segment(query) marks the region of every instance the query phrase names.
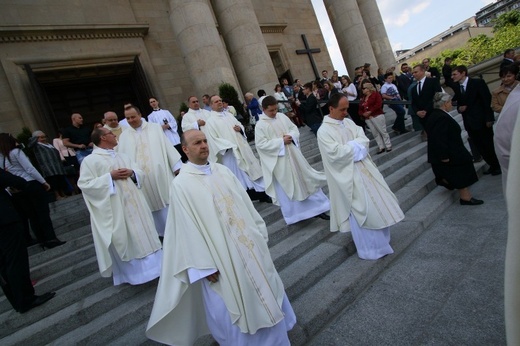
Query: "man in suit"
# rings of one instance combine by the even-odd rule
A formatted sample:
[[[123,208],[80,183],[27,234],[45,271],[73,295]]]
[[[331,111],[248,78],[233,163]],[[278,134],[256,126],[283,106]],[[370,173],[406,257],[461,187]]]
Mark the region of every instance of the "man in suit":
[[[414,123],[414,129],[422,129],[421,135],[425,141],[427,137],[423,125],[428,115],[433,109],[433,98],[435,93],[442,91],[438,78],[426,77],[426,69],[424,65],[421,64],[414,66],[412,74],[418,84],[415,87],[411,89],[411,95],[412,119]]]
[[[6,190],[7,187],[14,188],[18,190],[24,190],[27,184],[24,179],[13,175],[5,170],[0,169],[0,210],[3,210],[0,214],[0,285],[6,297],[16,311],[24,313],[37,306],[41,305],[54,297],[55,292],[49,292],[37,297],[31,283],[28,256],[24,237],[24,231],[21,220],[12,203],[10,195]]]
[[[494,133],[493,134],[494,113],[491,107],[491,94],[487,85],[482,79],[469,78],[467,75],[467,67],[462,65],[454,68],[452,72],[452,77],[454,82],[459,84],[459,88],[455,88],[455,93],[458,106],[457,107],[458,111],[462,114],[464,126],[469,136],[486,162],[491,167],[483,174],[488,174],[497,175],[501,174],[500,166],[495,152],[493,139]]]
[[[430,74],[428,77],[437,78],[437,80],[440,80],[440,74],[437,68],[433,67],[430,66],[430,60],[429,58],[425,58],[424,60],[423,58],[422,64],[424,65],[425,69],[426,72]]]
[[[323,118],[318,109],[318,102],[316,98],[312,92],[312,83],[309,82],[304,85],[303,90],[304,95],[306,96],[306,100],[302,102],[302,101],[297,100],[296,103],[299,108],[301,116],[306,125],[310,127],[311,131],[316,135],[318,130],[321,125]]]
[[[408,89],[412,83],[413,77],[410,71],[410,68],[407,63],[403,63],[401,66],[401,74],[396,77],[397,79],[397,85],[399,93],[401,97],[401,99],[405,99],[408,100]]]
[[[503,59],[500,65],[500,67],[499,72],[503,68],[509,65],[514,63],[515,50],[513,49],[506,49],[503,55]]]

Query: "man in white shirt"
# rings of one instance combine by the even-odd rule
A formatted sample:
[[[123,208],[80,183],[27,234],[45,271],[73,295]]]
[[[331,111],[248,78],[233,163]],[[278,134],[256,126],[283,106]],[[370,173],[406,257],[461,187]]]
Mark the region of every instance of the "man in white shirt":
[[[180,137],[178,132],[177,121],[169,111],[159,108],[159,102],[156,97],[152,96],[149,99],[149,103],[153,110],[148,116],[148,122],[155,123],[161,125],[162,128],[165,135],[181,156],[183,163],[188,159],[183,152],[180,143]]]
[[[167,230],[164,241],[164,255],[163,268],[146,334],[151,339],[170,345],[192,345],[199,336],[211,333],[219,345],[242,345],[255,346],[274,345],[281,346],[290,345],[287,333],[296,323],[296,317],[284,291],[283,284],[273,264],[267,244],[268,236],[266,225],[243,190],[237,187],[240,183],[231,171],[222,165],[208,161],[209,150],[204,133],[196,130],[189,130],[183,134],[183,147],[189,159],[171,186],[172,195],[177,196],[170,204]]]

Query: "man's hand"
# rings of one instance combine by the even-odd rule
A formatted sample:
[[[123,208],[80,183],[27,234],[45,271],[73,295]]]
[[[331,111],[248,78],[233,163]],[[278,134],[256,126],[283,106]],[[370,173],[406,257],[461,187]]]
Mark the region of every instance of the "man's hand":
[[[458,109],[459,113],[465,112],[467,108],[467,106],[459,106]]]
[[[163,130],[165,130],[170,129],[170,125],[168,124],[162,124],[161,126]]]
[[[126,179],[132,176],[133,174],[133,170],[125,168],[119,168],[121,169],[112,170],[110,173],[113,180],[121,180]]]
[[[451,161],[448,159],[444,159],[442,160],[441,161],[441,162],[446,163],[447,163]]]
[[[214,283],[216,283],[218,280],[219,275],[219,271],[216,272],[212,274],[207,276],[206,279],[211,282]]]
[[[292,138],[293,137],[289,135],[285,135],[284,134],[283,139],[285,145],[291,144],[293,140]]]
[[[79,147],[80,150],[86,149],[86,146],[84,144],[80,144]]]
[[[493,126],[494,122],[492,121],[488,122],[486,122],[486,127],[491,128]]]
[[[422,110],[423,111],[417,111],[416,114],[418,116],[421,118],[424,118],[426,115],[426,111]]]
[[[45,191],[49,191],[51,188],[51,186],[46,182],[42,184],[44,185],[43,186]]]
[[[200,127],[205,125],[205,121],[201,119],[198,119],[197,122],[198,126]]]
[[[241,130],[240,126],[236,125],[233,127],[234,131],[239,132],[241,132]]]
[[[296,103],[296,105],[299,106],[301,105],[300,99],[299,101],[297,98]]]

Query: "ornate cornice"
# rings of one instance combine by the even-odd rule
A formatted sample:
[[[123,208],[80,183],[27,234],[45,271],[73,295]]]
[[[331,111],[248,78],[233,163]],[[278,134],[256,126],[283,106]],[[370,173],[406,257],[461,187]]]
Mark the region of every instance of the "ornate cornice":
[[[8,26],[0,26],[0,43],[40,42],[47,41],[81,40],[123,38],[135,38],[144,37],[148,32],[149,24],[128,24],[112,25],[94,24],[92,25],[30,25]]]
[[[263,33],[283,33],[284,29],[288,26],[285,24],[261,24],[260,26],[262,34]]]

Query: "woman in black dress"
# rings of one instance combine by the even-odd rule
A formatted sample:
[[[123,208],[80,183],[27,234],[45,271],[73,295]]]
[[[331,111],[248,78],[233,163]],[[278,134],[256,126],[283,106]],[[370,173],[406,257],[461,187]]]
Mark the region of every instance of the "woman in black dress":
[[[437,92],[434,96],[434,109],[428,116],[426,122],[425,129],[428,135],[428,162],[431,163],[437,184],[451,190],[456,189],[460,192],[460,205],[476,205],[483,204],[483,201],[473,198],[468,187],[478,180],[473,164],[473,158],[464,145],[461,136],[461,129],[459,125],[451,116],[448,112],[452,109],[451,97],[448,93]]]

